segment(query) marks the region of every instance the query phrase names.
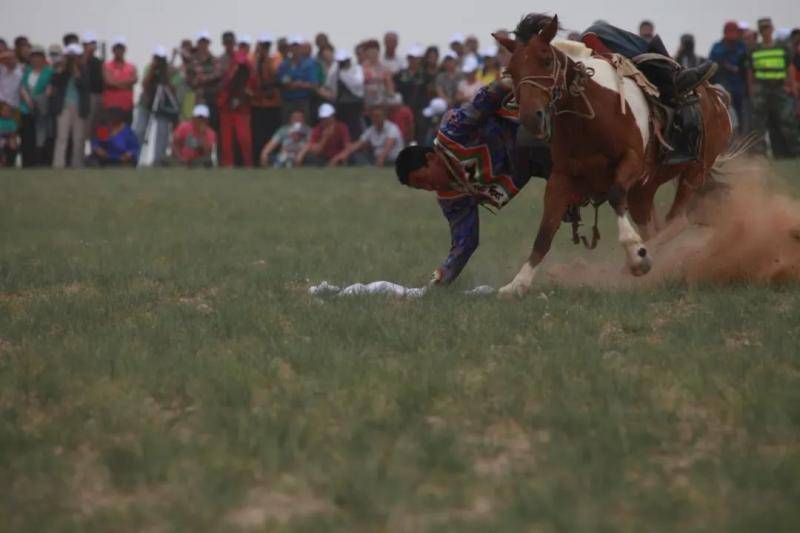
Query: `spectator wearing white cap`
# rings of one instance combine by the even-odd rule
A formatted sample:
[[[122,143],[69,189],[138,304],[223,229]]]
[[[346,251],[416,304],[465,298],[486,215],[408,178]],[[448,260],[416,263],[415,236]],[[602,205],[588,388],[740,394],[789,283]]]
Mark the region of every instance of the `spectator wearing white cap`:
[[[296,110],[290,114],[288,122],[276,131],[271,140],[263,147],[260,157],[262,166],[266,167],[271,164],[274,166],[285,166],[289,158],[285,155],[291,153],[295,156],[289,165],[293,166],[297,156],[299,155],[310,137],[310,128],[305,124],[306,118],[302,111]],[[304,134],[298,136],[296,132],[301,132]],[[294,130],[295,132],[294,136],[290,133]],[[283,156],[279,155],[283,152]]]
[[[359,140],[351,144],[331,160],[332,165],[347,163],[352,155],[354,164],[359,165],[366,165],[373,164],[379,167],[394,163],[399,153],[405,147],[401,132],[397,125],[386,119],[386,114],[383,107],[379,106],[371,109],[370,114],[371,125],[362,135]]]
[[[436,92],[438,97],[443,99],[448,102],[449,107],[454,107],[457,103],[456,99],[458,86],[463,78],[463,76],[458,67],[458,57],[452,52],[446,52],[442,62],[442,69],[436,78]]]
[[[314,60],[306,56],[306,39],[299,35],[294,35],[289,38],[289,53],[278,69],[278,77],[281,88],[283,118],[287,119],[294,111],[301,111],[305,117],[311,116],[311,98],[321,84],[321,80],[318,77],[318,71]]]
[[[480,66],[477,60],[471,55],[466,55],[463,63],[462,70],[463,78],[458,84],[456,96],[456,102],[458,106],[473,100],[479,91],[484,85],[478,78],[478,71]]]
[[[91,138],[94,134],[99,118],[102,107],[102,96],[104,88],[104,82],[103,63],[101,59],[96,56],[98,37],[93,31],[88,31],[83,33],[81,40],[83,48],[83,62],[85,69],[89,86],[90,96],[90,109],[89,116],[86,121],[86,138]]]
[[[220,80],[222,76],[221,63],[210,52],[211,35],[206,29],[197,34],[196,41],[196,51],[186,72],[187,83],[194,91],[196,103],[206,105],[209,109],[209,123],[214,130],[218,130],[219,124],[218,112],[216,103]]]
[[[449,44],[450,51],[452,51],[456,58],[458,63],[465,54],[465,38],[463,34],[459,32],[457,32],[452,35],[450,39]]]
[[[279,56],[271,54],[274,37],[268,33],[262,33],[257,39],[256,50],[252,62],[252,67],[254,79],[254,93],[252,98],[251,123],[254,157],[254,161],[260,164],[260,154],[266,144],[282,124],[281,101],[277,72],[280,61]]]
[[[407,66],[406,60],[402,55],[398,53],[399,38],[397,32],[391,31],[384,34],[384,51],[381,60],[382,64],[389,70],[392,76],[396,75]]]
[[[478,38],[474,35],[469,35],[464,42],[464,53],[461,59],[461,65],[463,66],[465,60],[470,57],[477,61],[480,65],[481,61],[481,58],[479,54],[479,42]]]
[[[363,68],[354,62],[351,54],[344,49],[336,50],[334,63],[329,69],[325,85],[321,90],[322,96],[331,102],[335,104],[339,120],[346,124],[351,138],[358,138],[363,130],[364,94],[364,75]]]
[[[129,126],[132,121],[132,114],[134,103],[134,96],[133,89],[138,80],[137,68],[132,63],[125,61],[126,41],[123,36],[117,36],[112,39],[111,43],[113,58],[104,64],[104,88],[102,105],[105,110],[116,108],[125,112],[125,121]]]
[[[253,38],[248,34],[244,34],[240,36],[239,35],[237,47],[238,51],[242,51],[246,53],[249,58],[253,44]]]
[[[412,45],[405,51],[407,66],[394,77],[396,89],[401,96],[404,103],[411,108],[414,118],[414,140],[420,145],[425,139],[426,133],[425,120],[422,112],[430,99],[429,88],[431,80],[423,67],[423,61],[424,49],[419,45]]]
[[[152,141],[153,153],[152,165],[157,165],[165,164],[169,142],[169,135],[180,114],[180,107],[173,82],[173,78],[176,72],[174,67],[168,63],[168,52],[164,46],[159,45],[154,50],[150,64],[145,68],[142,84],[142,89],[139,99],[133,128],[142,147]]]
[[[310,141],[296,159],[298,164],[310,166],[322,166],[329,165],[332,159],[341,152],[350,144],[351,140],[347,125],[337,119],[335,106],[324,102],[319,108],[318,112],[319,122],[311,131]]]
[[[422,114],[424,118],[424,125],[426,129],[425,137],[423,142],[418,143],[422,146],[432,147],[437,132],[444,116],[448,110],[448,105],[445,100],[437,97],[433,99],[423,111]]]
[[[497,45],[490,45],[480,50],[480,55],[482,59],[483,63],[478,73],[478,78],[484,86],[491,84],[492,82],[500,80],[502,74],[498,57],[499,51]]]
[[[53,96],[51,113],[57,117],[56,136],[53,166],[60,169],[65,167],[67,163],[67,150],[71,141],[72,149],[70,162],[73,167],[83,167],[84,159],[86,132],[85,120],[89,117],[90,109],[89,85],[82,64],[83,49],[80,44],[72,43],[65,47],[63,59],[57,68],[53,80]]]
[[[172,136],[172,161],[188,167],[213,167],[213,154],[216,143],[216,134],[209,124],[209,118],[210,114],[208,106],[201,104],[194,106],[191,119],[181,122],[175,129]]]

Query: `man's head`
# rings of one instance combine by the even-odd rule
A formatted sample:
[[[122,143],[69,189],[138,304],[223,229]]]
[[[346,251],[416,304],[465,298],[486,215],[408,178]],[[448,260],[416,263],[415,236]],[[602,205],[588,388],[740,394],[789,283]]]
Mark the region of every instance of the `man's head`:
[[[363,50],[366,60],[371,63],[376,63],[379,61],[380,53],[380,44],[378,40],[374,39],[371,39],[364,42],[363,46]]]
[[[695,49],[695,40],[693,35],[689,34],[683,34],[680,38],[680,44],[681,50],[685,53],[694,53]]]
[[[384,36],[384,40],[385,54],[388,56],[393,57],[396,52],[399,42],[399,38],[397,32],[389,31]]]
[[[451,50],[445,53],[441,66],[444,71],[451,73],[455,72],[457,65],[457,56]]]
[[[326,126],[335,121],[335,116],[336,110],[334,106],[328,103],[323,103],[319,108],[318,112],[318,116],[322,125]]]
[[[8,50],[8,45],[5,39],[0,38],[0,53],[5,52]]]
[[[0,118],[2,118],[7,119],[12,117],[12,110],[10,105],[4,101],[0,99]]]
[[[449,45],[451,50],[460,58],[464,53],[465,48],[464,43],[465,39],[462,33],[456,33],[451,36]]]
[[[62,38],[62,43],[65,48],[71,44],[78,44],[80,41],[78,35],[75,33],[66,33]]]
[[[265,33],[260,34],[257,40],[257,52],[263,54],[269,55],[272,45],[274,38],[271,34],[265,32]]]
[[[95,54],[97,47],[97,36],[93,32],[87,31],[82,35],[81,42],[83,46],[85,55],[89,57],[93,56]]]
[[[774,27],[771,18],[767,17],[758,20],[758,31],[761,36],[763,41],[767,42],[771,42],[773,38],[774,31]]]
[[[202,55],[207,55],[209,52],[211,39],[211,35],[207,30],[203,30],[198,33],[196,39],[196,45],[197,51]]]
[[[112,48],[112,52],[114,60],[118,62],[123,62],[125,57],[126,47],[126,39],[121,36],[117,36],[112,39],[111,44]]]
[[[290,114],[289,119],[289,125],[298,124],[296,123],[303,124],[305,121],[305,116],[303,112],[304,111],[296,110]]]
[[[18,61],[25,63],[28,61],[30,53],[31,47],[30,43],[27,37],[23,36],[19,36],[15,38],[14,44],[15,52]]]
[[[446,191],[451,189],[452,180],[444,160],[433,148],[420,146],[409,146],[402,150],[395,161],[395,171],[401,184],[417,189],[433,191]]]
[[[226,54],[231,55],[233,54],[236,46],[236,39],[235,35],[233,31],[225,31],[222,35],[222,44],[224,48]]]
[[[250,53],[253,41],[251,35],[245,34],[240,36],[238,40],[237,51],[242,52],[246,55],[249,55]]]
[[[372,126],[378,130],[382,130],[385,123],[386,117],[386,111],[383,106],[376,106],[370,109],[369,114]]]
[[[655,34],[654,24],[650,20],[645,20],[640,23],[639,30],[639,36],[649,42],[654,38]]]
[[[33,46],[29,57],[30,63],[33,68],[38,71],[44,68],[47,64],[46,53],[43,47],[39,46]]]
[[[739,24],[735,21],[730,21],[725,24],[723,31],[723,40],[730,42],[732,42],[740,40],[742,32],[739,27]]]
[[[193,110],[192,117],[192,122],[195,128],[202,131],[207,125],[209,120],[210,112],[209,107],[203,104],[195,106]]]
[[[315,44],[320,52],[325,47],[331,46],[330,40],[327,34],[320,32],[315,37]]]
[[[465,43],[465,49],[466,53],[476,54],[477,56],[479,49],[479,40],[475,35],[471,35],[466,38]]]

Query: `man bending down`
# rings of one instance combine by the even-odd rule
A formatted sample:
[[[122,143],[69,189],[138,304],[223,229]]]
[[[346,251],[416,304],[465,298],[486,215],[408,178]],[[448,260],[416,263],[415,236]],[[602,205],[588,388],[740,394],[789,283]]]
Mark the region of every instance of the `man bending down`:
[[[448,285],[457,278],[479,245],[479,205],[501,210],[527,184],[531,176],[549,177],[551,163],[549,145],[535,140],[520,127],[516,118],[502,106],[511,92],[510,87],[500,82],[495,82],[479,91],[473,101],[446,114],[437,133],[433,148],[418,146],[408,147],[399,154],[395,166],[399,181],[409,187],[436,192],[439,204],[450,226],[451,248],[448,257],[434,273],[431,285]]]

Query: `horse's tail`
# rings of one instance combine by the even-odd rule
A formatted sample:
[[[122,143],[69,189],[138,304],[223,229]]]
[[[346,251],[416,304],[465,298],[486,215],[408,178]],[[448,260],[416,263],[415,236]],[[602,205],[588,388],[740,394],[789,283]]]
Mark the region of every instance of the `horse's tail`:
[[[763,135],[755,131],[743,136],[738,136],[732,140],[727,150],[722,155],[718,156],[711,169],[712,176],[721,176],[724,172],[724,168],[726,164],[745,154],[761,141]]]

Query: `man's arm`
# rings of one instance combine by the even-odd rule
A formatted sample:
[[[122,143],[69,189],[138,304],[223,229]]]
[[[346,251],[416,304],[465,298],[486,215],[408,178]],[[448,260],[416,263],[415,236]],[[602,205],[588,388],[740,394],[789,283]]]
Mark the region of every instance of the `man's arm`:
[[[342,162],[346,161],[352,154],[366,146],[367,142],[364,138],[349,145],[342,151],[333,158],[331,160],[329,164],[334,166]]]
[[[463,197],[458,199],[448,200],[439,200],[440,207],[450,226],[451,238],[451,247],[448,257],[440,267],[435,271],[433,285],[448,285],[456,279],[466,265],[479,244],[479,227],[478,200],[472,197]]]

